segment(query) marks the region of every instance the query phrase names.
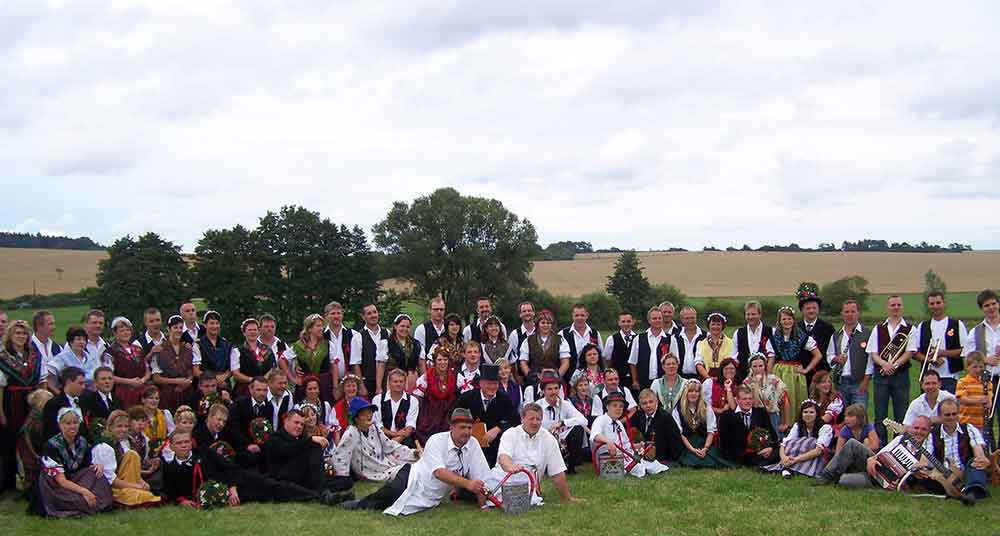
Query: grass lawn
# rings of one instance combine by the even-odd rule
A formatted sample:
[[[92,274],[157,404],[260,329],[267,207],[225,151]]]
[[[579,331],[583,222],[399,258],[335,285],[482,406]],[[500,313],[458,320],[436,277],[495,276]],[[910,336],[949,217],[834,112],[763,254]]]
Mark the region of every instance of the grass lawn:
[[[391,518],[375,512],[350,512],[314,504],[275,505],[259,504],[208,512],[191,511],[172,506],[148,510],[118,511],[89,518],[69,520],[46,520],[24,515],[24,501],[0,501],[0,519],[9,534],[40,534],[45,532],[82,535],[195,534],[373,534],[393,531],[402,534],[520,534],[778,534],[830,533],[844,531],[853,534],[996,534],[1000,510],[1000,500],[993,498],[968,509],[956,501],[904,496],[878,490],[852,490],[812,487],[805,477],[783,482],[779,477],[745,470],[728,471],[679,469],[641,480],[603,481],[596,479],[586,465],[581,474],[569,477],[572,492],[587,502],[573,505],[562,504],[548,480],[543,482],[542,493],[548,503],[521,516],[508,516],[498,512],[479,512],[469,504],[453,503],[406,518]],[[366,483],[358,491],[370,492],[376,486]]]
[[[90,308],[86,306],[71,306],[69,307],[56,307],[47,309],[55,315],[56,323],[56,329],[54,335],[54,339],[60,342],[64,342],[67,329],[73,325],[82,325],[82,321],[83,317]],[[32,317],[35,313],[35,309],[12,309],[8,311],[8,316],[10,321],[19,320],[24,320],[31,324]]]

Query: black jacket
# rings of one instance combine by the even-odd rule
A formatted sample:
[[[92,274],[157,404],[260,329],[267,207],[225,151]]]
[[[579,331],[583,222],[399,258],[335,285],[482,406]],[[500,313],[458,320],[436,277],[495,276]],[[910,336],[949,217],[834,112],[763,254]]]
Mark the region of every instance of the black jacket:
[[[474,419],[485,423],[487,430],[498,427],[503,431],[520,424],[519,414],[508,396],[505,392],[498,390],[495,397],[490,403],[488,411],[484,409],[482,395],[480,389],[474,389],[461,395],[456,402],[456,406],[469,409]],[[499,444],[499,436],[495,442]]]
[[[663,461],[676,461],[683,453],[684,448],[680,438],[680,432],[674,419],[662,408],[658,408],[651,418],[647,417],[646,413],[639,408],[630,419],[630,426],[643,434],[643,440],[649,441],[653,435],[657,459]]]
[[[777,435],[771,424],[770,417],[765,409],[756,407],[752,409],[750,429],[746,427],[742,416],[734,410],[728,410],[719,416],[718,427],[720,442],[720,449],[724,457],[734,462],[749,465],[756,465],[777,458],[779,445]],[[746,453],[750,430],[757,427],[765,429],[769,432],[768,446],[773,449],[772,455],[763,460],[754,453]]]
[[[308,436],[303,434],[296,439],[283,429],[272,434],[264,446],[267,466],[270,474],[276,478],[283,473],[284,466],[297,462],[298,458],[307,456],[311,449],[321,449],[321,447]]]
[[[105,404],[104,399],[95,391],[87,391],[80,397],[80,405],[85,419],[89,422],[96,418],[107,419],[112,410],[121,409],[121,401],[112,394],[112,399],[110,405]]]
[[[229,419],[226,426],[227,436],[232,440],[234,449],[239,452],[244,451],[253,441],[250,435],[250,424],[253,419],[259,416],[269,420],[273,419],[274,406],[265,400],[262,404],[260,415],[254,415],[252,398],[248,396],[239,398],[229,407]]]

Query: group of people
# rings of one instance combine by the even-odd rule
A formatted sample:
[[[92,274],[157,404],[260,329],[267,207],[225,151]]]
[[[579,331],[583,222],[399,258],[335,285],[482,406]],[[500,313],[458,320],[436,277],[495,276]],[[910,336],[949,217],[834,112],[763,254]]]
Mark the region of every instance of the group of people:
[[[618,315],[618,331],[604,339],[590,323],[586,306],[575,304],[570,325],[558,330],[552,313],[521,302],[518,325],[509,330],[493,313],[490,299],[478,299],[476,319],[467,325],[438,298],[430,301],[425,323],[400,313],[384,328],[375,304],[364,306],[356,330],[344,326],[344,308],[336,302],[305,318],[297,340],[290,344],[276,337],[276,320],[268,314],[241,321],[242,341],[230,341],[221,335],[222,316],[211,310],[198,317],[194,303],[184,303],[163,323],[160,310],[146,310],[141,330],[122,316],[110,320],[110,340],[104,340],[105,313],[89,310],[81,326],[68,329],[63,347],[53,341],[55,318],[40,310],[29,323],[0,317],[0,393],[0,437],[4,488],[18,486],[30,494],[32,511],[52,518],[88,514],[119,506],[239,504],[256,501],[312,501],[403,515],[434,507],[450,495],[486,507],[501,504],[504,476],[535,482],[547,474],[562,500],[575,501],[566,478],[585,463],[609,474],[616,466],[638,479],[677,466],[700,468],[754,467],[791,478],[797,474],[849,486],[883,485],[885,452],[908,468],[907,486],[940,490],[937,482],[919,463],[927,455],[965,473],[961,496],[968,503],[987,497],[994,435],[991,424],[1000,365],[1000,301],[990,289],[977,296],[985,319],[971,330],[945,313],[945,295],[934,291],[927,297],[931,318],[914,326],[905,321],[899,296],[887,298],[888,319],[870,328],[859,324],[860,306],[850,299],[842,305],[840,328],[818,318],[821,301],[814,286],[804,285],[797,294],[799,310],[781,306],[774,327],[766,325],[760,303],[746,303],[744,320],[729,338],[726,316],[712,311],[701,328],[695,307],[676,308],[667,302],[645,312],[647,330],[637,333],[631,312]],[[909,401],[910,366],[921,366],[922,396]],[[356,499],[353,488],[358,479],[384,483],[375,493]],[[900,432],[890,441],[885,424],[890,404]],[[874,389],[875,423],[867,422],[868,388]],[[900,332],[909,335],[903,347],[893,351]],[[531,504],[543,502],[534,484]]]

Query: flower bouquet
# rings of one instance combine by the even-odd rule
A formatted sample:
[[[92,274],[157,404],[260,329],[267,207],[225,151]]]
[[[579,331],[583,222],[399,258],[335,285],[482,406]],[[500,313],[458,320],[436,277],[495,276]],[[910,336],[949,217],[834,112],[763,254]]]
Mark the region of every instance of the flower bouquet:
[[[224,484],[217,481],[207,481],[198,489],[198,501],[200,508],[207,510],[215,508],[221,508],[227,506],[228,502],[228,487]]]

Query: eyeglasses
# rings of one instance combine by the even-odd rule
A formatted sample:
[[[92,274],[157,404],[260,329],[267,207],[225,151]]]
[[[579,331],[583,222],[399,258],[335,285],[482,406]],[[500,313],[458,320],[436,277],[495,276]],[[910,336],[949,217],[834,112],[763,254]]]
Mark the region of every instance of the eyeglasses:
[[[958,415],[958,413],[956,412],[950,412],[946,413],[942,413],[941,416],[944,417],[953,417]]]

